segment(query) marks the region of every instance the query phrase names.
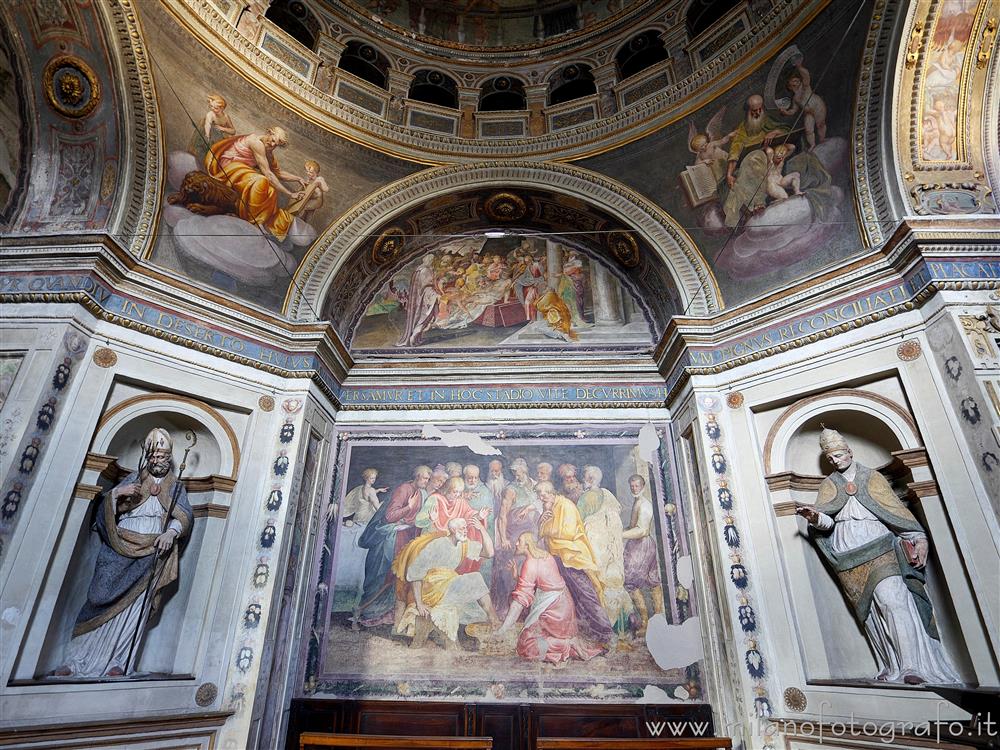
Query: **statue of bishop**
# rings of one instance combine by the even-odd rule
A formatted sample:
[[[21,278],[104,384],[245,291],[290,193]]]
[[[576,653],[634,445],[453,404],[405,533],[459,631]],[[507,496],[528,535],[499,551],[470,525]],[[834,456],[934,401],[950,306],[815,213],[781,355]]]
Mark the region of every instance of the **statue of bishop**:
[[[62,677],[122,677],[135,664],[149,617],[159,607],[162,590],[177,579],[179,566],[179,540],[190,535],[193,521],[193,514],[183,485],[172,468],[172,440],[166,429],[154,428],[143,443],[143,464],[103,497],[97,510],[95,525],[101,544],[86,601],[77,618],[72,638],[67,645],[65,662],[52,674]]]
[[[924,683],[958,683],[962,682],[941,643],[923,572],[928,553],[928,540],[922,526],[894,492],[883,475],[854,461],[852,449],[838,432],[824,427],[820,439],[821,450],[837,469],[820,484],[816,506],[798,506],[796,512],[808,521],[812,540],[836,578],[866,634],[880,668],[875,680],[916,685]]]

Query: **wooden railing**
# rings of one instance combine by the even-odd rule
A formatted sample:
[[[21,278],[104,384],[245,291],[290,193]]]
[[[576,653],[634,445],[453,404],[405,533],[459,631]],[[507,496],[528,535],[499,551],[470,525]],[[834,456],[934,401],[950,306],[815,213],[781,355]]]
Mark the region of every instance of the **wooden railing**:
[[[536,746],[537,750],[707,750],[732,749],[732,742],[730,738],[715,737],[703,738],[651,738],[647,739],[581,738],[544,738],[538,737]]]
[[[451,750],[457,748],[468,750],[493,750],[493,740],[489,737],[451,737],[339,734],[312,732],[305,732],[300,735],[299,746],[301,750],[307,750],[312,747],[361,748],[368,750]]]

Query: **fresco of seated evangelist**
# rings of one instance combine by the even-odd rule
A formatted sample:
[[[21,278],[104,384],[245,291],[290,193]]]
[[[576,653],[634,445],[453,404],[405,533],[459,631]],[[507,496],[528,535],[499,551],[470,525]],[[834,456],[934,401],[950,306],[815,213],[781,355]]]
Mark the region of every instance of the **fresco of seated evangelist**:
[[[867,17],[863,9],[832,63],[833,46],[842,34],[829,35],[829,28],[848,28],[857,5],[833,4],[789,45],[742,82],[683,121],[610,154],[583,161],[583,166],[612,175],[651,197],[682,224],[711,263],[728,303],[740,302],[863,250],[855,216],[851,186],[850,137],[856,75]]]
[[[4,36],[0,34],[0,220],[6,217],[8,205],[17,186],[21,155],[21,118],[18,106],[18,94],[15,84],[16,78],[15,67],[12,61],[13,53]]]
[[[609,272],[580,251],[536,238],[458,238],[422,255],[395,273],[369,304],[352,340],[352,350],[407,350],[427,348],[534,348],[580,346],[610,348],[651,344],[649,325],[629,291]]]
[[[192,45],[190,38],[156,2],[140,7],[150,50],[166,153],[166,176],[156,243],[152,251],[152,262],[169,267],[227,293],[274,310],[281,309],[291,278],[311,244],[333,220],[372,191],[414,171],[416,166],[355,145],[307,122],[238,75],[206,50]]]
[[[536,430],[519,438],[507,434],[483,446],[496,452],[482,456],[465,447],[444,447],[419,440],[349,439],[340,456],[337,479],[327,512],[328,544],[321,570],[314,637],[307,658],[307,692],[356,698],[385,696],[523,700],[654,699],[658,702],[703,700],[700,678],[701,643],[694,605],[684,519],[676,505],[662,502],[662,466],[644,460],[636,435],[588,437],[584,430],[556,435]]]

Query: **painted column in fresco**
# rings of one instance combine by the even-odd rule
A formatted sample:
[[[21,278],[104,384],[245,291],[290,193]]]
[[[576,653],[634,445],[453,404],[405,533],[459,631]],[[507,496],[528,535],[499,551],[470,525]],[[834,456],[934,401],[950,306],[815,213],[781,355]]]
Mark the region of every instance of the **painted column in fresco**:
[[[562,267],[562,246],[551,240],[546,240],[547,266],[547,274],[548,286],[551,288],[558,288],[558,282]]]
[[[620,290],[615,279],[611,275],[603,266],[597,263],[592,263],[592,279],[595,325],[619,325],[624,323],[624,315]]]

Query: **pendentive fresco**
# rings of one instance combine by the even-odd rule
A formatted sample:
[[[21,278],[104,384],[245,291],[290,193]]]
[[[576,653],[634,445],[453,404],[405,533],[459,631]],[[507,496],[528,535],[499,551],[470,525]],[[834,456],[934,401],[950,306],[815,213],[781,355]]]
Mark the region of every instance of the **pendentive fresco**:
[[[690,116],[635,143],[580,163],[624,182],[663,207],[687,230],[712,266],[729,304],[738,303],[863,250],[855,216],[851,186],[850,134],[857,75],[869,13],[853,4],[833,3],[790,44],[745,79]]]
[[[224,292],[276,310],[280,309],[293,274],[312,243],[329,223],[374,189],[413,172],[416,166],[361,147],[309,124],[248,83],[208,51],[189,43],[180,27],[159,6],[143,5],[143,26],[152,58],[166,147],[166,182],[158,236],[151,258]]]

